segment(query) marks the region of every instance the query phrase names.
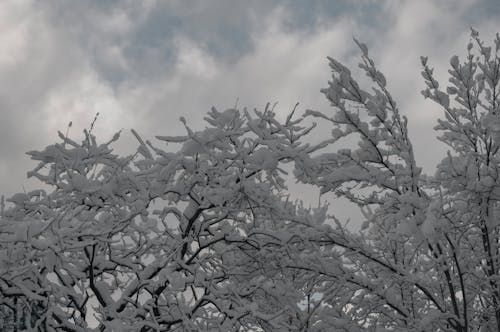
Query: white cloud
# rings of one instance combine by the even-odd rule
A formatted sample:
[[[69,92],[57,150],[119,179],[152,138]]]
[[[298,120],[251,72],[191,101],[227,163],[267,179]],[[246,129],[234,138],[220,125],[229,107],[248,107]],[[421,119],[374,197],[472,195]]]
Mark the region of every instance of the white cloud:
[[[473,26],[480,31],[484,31],[484,35],[491,35],[489,26],[492,20],[481,16],[476,16],[475,12],[483,1],[458,0],[454,1],[442,1],[422,0],[420,1],[386,1],[384,14],[391,23],[391,28],[369,42],[371,53],[387,78],[389,87],[400,107],[402,114],[407,115],[409,119],[409,128],[415,149],[418,162],[428,172],[432,174],[435,166],[439,162],[447,148],[436,140],[438,133],[433,130],[437,119],[442,116],[442,110],[432,102],[424,99],[420,92],[424,87],[421,71],[420,55],[428,56],[430,64],[436,68],[435,74],[443,86],[447,84],[448,76],[449,59],[454,54],[464,55],[470,32],[469,27]]]
[[[0,3],[0,28],[2,32],[0,36],[0,84],[2,88],[0,92],[0,110],[1,114],[0,129],[0,152],[2,156],[0,168],[0,176],[2,180],[2,192],[21,191],[27,169],[24,152],[37,145],[47,141],[45,128],[47,123],[40,110],[48,91],[61,84],[69,77],[75,74],[75,64],[81,60],[79,53],[72,47],[66,47],[69,43],[60,32],[54,29],[46,20],[43,10],[38,6],[38,2],[25,0],[27,1],[5,1]]]
[[[0,68],[4,70],[11,66],[15,66],[21,59],[25,57],[28,44],[29,27],[30,23],[26,17],[22,13],[26,11],[26,5],[21,2],[17,3],[17,5],[7,2],[2,2],[0,5],[0,29],[2,32],[2,43],[0,43]]]
[[[117,131],[124,127],[132,127],[135,119],[125,112],[121,106],[113,91],[106,83],[101,81],[95,72],[88,69],[81,73],[77,78],[53,90],[47,97],[42,109],[45,114],[44,117],[48,120],[46,125],[50,131],[63,130],[71,120],[76,126],[72,130],[79,132],[90,125],[89,120],[96,114],[100,114],[99,122],[95,129],[102,128],[103,134],[104,135]],[[106,136],[101,139],[107,139]]]
[[[176,53],[177,60],[175,66],[175,75],[188,76],[193,79],[209,79],[213,77],[217,74],[217,64],[211,55],[193,42],[188,39],[178,38],[175,43],[177,54]]]
[[[497,21],[478,10],[484,1],[452,0],[436,1],[363,1],[353,12],[339,6],[334,18],[321,11],[311,13],[318,16],[307,20],[305,28],[293,21],[302,7],[285,2],[257,2],[252,8],[244,3],[231,4],[236,14],[228,16],[221,9],[229,4],[219,0],[209,6],[199,1],[187,6],[184,2],[126,1],[111,5],[99,2],[79,2],[69,4],[63,1],[44,3],[26,0],[0,2],[0,81],[4,90],[0,91],[2,155],[8,155],[0,166],[0,175],[6,191],[18,190],[24,174],[23,152],[52,142],[58,130],[64,130],[69,121],[73,121],[72,133],[77,136],[77,129],[88,126],[97,111],[101,114],[96,127],[97,133],[107,136],[117,129],[134,127],[148,137],[183,130],[176,120],[183,114],[197,128],[205,112],[213,105],[221,108],[232,107],[239,98],[239,106],[263,108],[266,102],[279,101],[278,112],[288,112],[297,101],[304,108],[328,110],[329,104],[318,90],[326,85],[330,75],[326,56],[332,56],[352,67],[356,66],[359,53],[352,42],[352,35],[368,43],[371,54],[387,77],[389,85],[403,112],[409,116],[411,133],[416,138],[417,152],[429,170],[440,155],[440,149],[431,150],[434,120],[440,113],[419,95],[423,85],[420,75],[419,55],[427,54],[442,78],[446,77],[446,69],[450,55],[462,50],[467,40],[469,26],[474,26],[486,36],[490,36],[497,26]],[[8,176],[6,172],[15,164],[18,173]],[[372,12],[361,12],[374,6],[380,10]],[[353,15],[342,17],[343,12]]]

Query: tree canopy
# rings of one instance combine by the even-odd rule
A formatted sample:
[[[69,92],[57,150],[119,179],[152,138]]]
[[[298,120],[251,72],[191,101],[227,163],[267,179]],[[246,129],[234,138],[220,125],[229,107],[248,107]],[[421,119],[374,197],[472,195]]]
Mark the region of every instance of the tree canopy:
[[[264,110],[210,109],[205,118],[205,129],[195,130],[181,117],[185,136],[157,136],[153,143],[132,131],[138,142],[135,154],[119,157],[112,150],[121,133],[102,143],[87,129],[81,143],[59,132],[60,141],[40,151],[27,152],[39,165],[27,174],[51,189],[15,194],[2,204],[0,224],[0,328],[4,331],[352,331],[500,331],[500,47],[498,33],[492,47],[486,46],[473,29],[464,59],[450,57],[449,87],[441,88],[426,57],[422,57],[422,75],[427,87],[421,94],[441,106],[443,114],[436,127],[440,140],[450,148],[433,175],[426,175],[418,165],[408,133],[408,121],[388,89],[384,75],[377,68],[365,44],[355,40],[361,51],[360,69],[369,77],[372,85],[362,86],[345,65],[329,57],[332,79],[322,91],[331,104],[332,110],[299,112],[296,108],[283,119],[268,104]],[[360,230],[351,230],[325,205],[309,207],[291,198],[285,182],[290,179],[315,187],[323,194],[331,192],[358,205],[365,216]],[[332,128],[330,136],[317,138],[316,122]],[[345,141],[358,142],[354,148],[346,148]]]

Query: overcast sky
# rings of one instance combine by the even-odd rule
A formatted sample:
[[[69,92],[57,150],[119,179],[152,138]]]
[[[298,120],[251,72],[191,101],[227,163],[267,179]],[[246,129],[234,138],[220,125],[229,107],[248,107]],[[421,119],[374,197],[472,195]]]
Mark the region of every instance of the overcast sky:
[[[326,86],[330,75],[326,56],[331,56],[353,67],[357,64],[359,53],[352,41],[353,35],[368,45],[372,56],[385,74],[402,113],[408,116],[417,156],[425,170],[431,174],[444,149],[434,138],[432,128],[441,112],[420,95],[423,85],[420,75],[419,55],[428,55],[430,63],[437,68],[437,76],[445,80],[449,57],[454,54],[463,55],[472,25],[489,43],[499,29],[500,7],[498,0],[421,0],[403,1],[381,0],[309,0],[243,1],[231,0],[127,1],[1,0],[0,5],[0,193],[8,195],[32,188],[37,182],[26,180],[26,172],[34,166],[24,152],[42,148],[57,141],[57,130],[65,131],[68,123],[73,122],[70,137],[80,140],[82,128],[88,128],[96,113],[101,113],[94,130],[100,140],[108,140],[117,130],[124,129],[124,145],[136,146],[127,129],[134,128],[144,136],[181,134],[178,118],[184,115],[194,128],[202,128],[201,118],[212,105],[220,109],[232,108],[238,99],[238,106],[262,109],[266,102],[279,102],[277,112],[287,113],[299,101],[301,110],[308,108],[329,112],[329,105],[319,90]]]

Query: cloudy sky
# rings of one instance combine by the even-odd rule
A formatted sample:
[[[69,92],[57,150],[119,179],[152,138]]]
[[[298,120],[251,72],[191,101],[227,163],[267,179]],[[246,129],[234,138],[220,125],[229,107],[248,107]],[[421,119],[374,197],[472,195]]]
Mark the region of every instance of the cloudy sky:
[[[103,140],[109,139],[117,130],[125,129],[121,149],[132,151],[135,143],[127,129],[134,128],[144,136],[181,134],[178,118],[184,115],[193,127],[202,127],[201,118],[212,105],[221,109],[233,107],[238,100],[238,107],[263,108],[266,102],[278,102],[277,112],[287,113],[299,101],[301,110],[309,108],[328,112],[329,106],[319,89],[326,86],[330,73],[325,56],[331,56],[353,67],[357,64],[359,53],[352,41],[353,36],[368,44],[371,54],[387,77],[392,92],[398,101],[402,112],[408,116],[417,156],[426,171],[432,172],[444,149],[434,138],[432,128],[440,112],[420,95],[423,85],[420,75],[419,55],[428,55],[439,76],[444,80],[449,59],[452,54],[463,55],[471,25],[489,42],[500,28],[500,6],[497,0],[424,0],[401,1],[391,0],[252,0],[177,0],[73,1],[1,0],[0,5],[0,193],[8,195],[32,188],[37,183],[26,179],[26,172],[35,166],[24,153],[57,142],[57,130],[65,131],[68,123],[74,122],[69,136],[79,140],[82,128],[88,128],[96,113],[100,113],[94,132]]]

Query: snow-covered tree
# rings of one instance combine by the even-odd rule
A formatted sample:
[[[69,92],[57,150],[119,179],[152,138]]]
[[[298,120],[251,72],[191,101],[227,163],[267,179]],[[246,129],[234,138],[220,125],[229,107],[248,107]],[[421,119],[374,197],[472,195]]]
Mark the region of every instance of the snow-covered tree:
[[[369,89],[361,88],[347,67],[330,58],[333,79],[323,91],[335,109],[334,114],[312,111],[307,114],[331,123],[333,139],[337,142],[348,136],[358,140],[358,147],[354,149],[339,148],[336,152],[310,156],[298,163],[297,175],[302,181],[319,186],[323,193],[332,192],[345,197],[360,206],[366,218],[360,233],[350,232],[340,224],[310,240],[318,244],[323,259],[314,254],[306,265],[290,263],[292,268],[313,271],[329,280],[343,283],[351,292],[343,299],[325,300],[325,304],[337,309],[338,321],[346,322],[345,330],[371,327],[383,330],[412,331],[500,331],[500,245],[499,211],[500,169],[500,39],[497,33],[493,48],[487,47],[473,29],[465,60],[461,63],[457,56],[451,57],[450,86],[443,90],[434,77],[425,57],[421,57],[426,88],[422,94],[440,105],[445,112],[435,129],[441,132],[440,140],[449,146],[450,150],[438,167],[435,176],[424,176],[417,165],[408,133],[407,122],[387,88],[385,77],[377,70],[365,45],[356,41],[362,52],[361,68],[374,83]],[[320,293],[325,299],[339,291],[337,286],[330,292],[327,288]],[[328,320],[318,316],[318,324]]]
[[[498,215],[500,186],[500,39],[498,35],[492,48],[485,45],[473,30],[465,61],[451,57],[450,87],[441,89],[426,58],[422,58],[423,74],[427,87],[422,94],[440,105],[445,112],[436,129],[450,149],[433,176],[424,175],[415,158],[406,119],[387,87],[385,78],[376,67],[365,45],[355,40],[362,53],[360,68],[367,74],[373,85],[364,88],[354,79],[349,68],[330,58],[333,77],[324,93],[333,106],[333,112],[307,110],[302,117],[295,115],[295,110],[282,120],[268,105],[264,111],[212,110],[206,116],[206,128],[195,132],[182,117],[185,136],[158,136],[155,144],[134,133],[138,141],[137,153],[123,157],[114,154],[111,147],[120,134],[101,144],[88,130],[81,144],[60,133],[61,142],[28,154],[40,164],[30,173],[51,189],[17,194],[8,199],[10,206],[2,209],[0,224],[0,322],[4,330],[55,331],[282,331],[500,331],[500,224]],[[284,180],[291,178],[319,189],[321,193],[334,193],[358,205],[365,217],[361,231],[350,230],[326,205],[310,208],[291,199]],[[312,119],[332,127],[331,136],[316,141],[305,137],[316,130]],[[286,173],[285,163],[294,163],[294,174]]]
[[[51,187],[52,191],[39,190],[14,195],[9,200],[14,206],[2,212],[0,291],[5,299],[25,298],[27,303],[40,302],[45,310],[29,327],[35,330],[60,331],[87,331],[96,323],[96,331],[161,331],[170,330],[203,331],[253,330],[259,325],[276,326],[285,312],[283,308],[292,297],[272,282],[261,259],[270,245],[280,244],[281,238],[273,238],[285,218],[294,215],[297,208],[286,200],[282,164],[312,149],[299,143],[300,138],[311,130],[300,125],[302,119],[292,120],[293,112],[282,124],[268,106],[264,112],[242,112],[232,109],[221,112],[214,109],[207,114],[207,129],[195,132],[180,118],[186,129],[186,136],[158,136],[160,143],[181,144],[176,152],[167,152],[133,132],[140,143],[136,154],[124,157],[113,154],[111,144],[120,138],[118,133],[105,144],[99,144],[89,131],[85,131],[85,139],[80,144],[60,133],[61,143],[28,154],[40,164],[29,174]]]

